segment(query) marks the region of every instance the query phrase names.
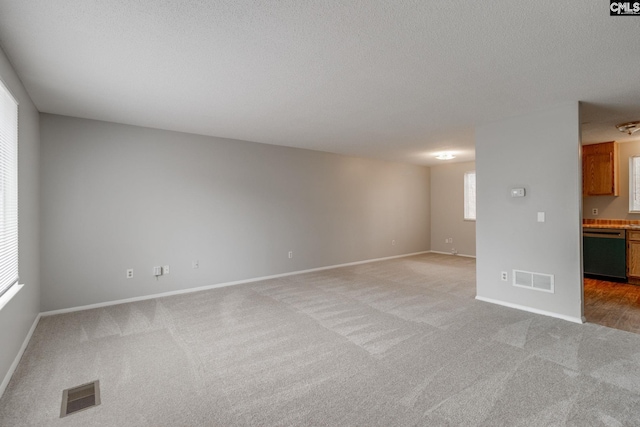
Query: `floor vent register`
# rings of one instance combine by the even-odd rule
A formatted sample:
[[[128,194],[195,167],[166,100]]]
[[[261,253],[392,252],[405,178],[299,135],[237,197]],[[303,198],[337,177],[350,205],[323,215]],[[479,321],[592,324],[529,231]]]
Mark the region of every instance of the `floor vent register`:
[[[61,418],[74,413],[100,405],[100,397],[99,380],[97,380],[92,382],[64,390],[63,393],[61,409]]]

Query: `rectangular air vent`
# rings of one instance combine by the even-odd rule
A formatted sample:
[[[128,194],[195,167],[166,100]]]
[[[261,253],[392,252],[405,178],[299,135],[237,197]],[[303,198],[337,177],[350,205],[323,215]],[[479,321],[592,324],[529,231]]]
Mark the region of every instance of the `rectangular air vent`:
[[[64,390],[63,393],[61,409],[61,418],[73,413],[96,406],[100,404],[100,399],[99,380]]]
[[[552,293],[554,293],[554,275],[517,270],[513,270],[513,286],[521,287],[536,290]]]

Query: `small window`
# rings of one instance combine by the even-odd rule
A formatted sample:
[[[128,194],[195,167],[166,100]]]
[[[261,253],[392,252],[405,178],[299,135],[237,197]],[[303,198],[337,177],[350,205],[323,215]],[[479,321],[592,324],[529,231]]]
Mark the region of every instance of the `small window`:
[[[4,293],[13,285],[18,283],[18,199],[17,176],[17,163],[18,113],[17,102],[0,81],[0,296]]]
[[[631,212],[640,213],[640,156],[634,156],[629,158],[629,211]]]
[[[471,171],[464,174],[464,220],[476,220],[476,175],[475,171]]]

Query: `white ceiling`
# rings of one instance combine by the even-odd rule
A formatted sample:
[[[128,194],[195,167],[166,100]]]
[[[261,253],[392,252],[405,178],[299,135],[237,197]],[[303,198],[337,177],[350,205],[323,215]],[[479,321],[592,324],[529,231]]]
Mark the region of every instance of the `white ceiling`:
[[[584,101],[583,132],[585,143],[626,138],[612,126],[621,121],[640,120],[640,17],[610,17],[607,0],[494,0],[490,1],[378,0],[313,1],[295,0],[0,0],[0,42],[40,111],[208,135],[430,165],[435,151],[457,150],[456,162],[474,159],[474,126],[570,101]]]

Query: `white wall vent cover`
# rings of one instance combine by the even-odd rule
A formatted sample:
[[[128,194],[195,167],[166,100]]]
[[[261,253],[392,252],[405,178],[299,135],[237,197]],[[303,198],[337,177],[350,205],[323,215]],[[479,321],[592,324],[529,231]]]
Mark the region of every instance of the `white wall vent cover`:
[[[521,287],[536,290],[552,293],[554,293],[554,275],[544,274],[518,270],[513,270],[513,286]]]

